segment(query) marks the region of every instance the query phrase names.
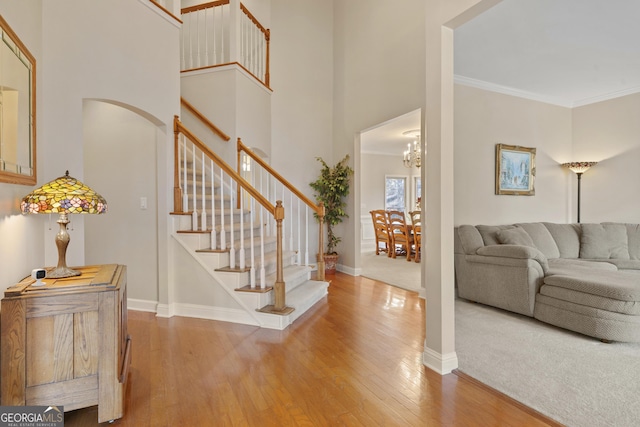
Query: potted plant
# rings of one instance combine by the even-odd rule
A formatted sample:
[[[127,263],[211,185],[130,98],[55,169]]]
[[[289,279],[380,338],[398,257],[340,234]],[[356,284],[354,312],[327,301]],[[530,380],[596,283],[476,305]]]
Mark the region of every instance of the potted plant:
[[[325,263],[325,272],[330,274],[335,272],[338,255],[335,249],[342,239],[334,233],[334,226],[342,222],[344,218],[348,216],[345,210],[346,206],[345,198],[349,194],[350,186],[350,179],[353,172],[352,168],[348,166],[349,155],[347,154],[343,159],[331,167],[320,157],[315,158],[323,165],[318,179],[310,184],[311,188],[315,191],[316,202],[324,204],[325,214],[324,220],[327,225],[327,240],[326,251],[324,255]]]

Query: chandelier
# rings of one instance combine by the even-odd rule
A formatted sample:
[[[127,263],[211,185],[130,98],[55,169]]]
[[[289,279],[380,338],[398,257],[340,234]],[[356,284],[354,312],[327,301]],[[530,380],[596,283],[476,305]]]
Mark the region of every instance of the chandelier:
[[[402,135],[408,136],[414,138],[413,143],[408,143],[406,149],[403,154],[403,163],[405,167],[410,168],[414,167],[421,168],[421,148],[419,144],[420,134],[420,129],[404,131]]]

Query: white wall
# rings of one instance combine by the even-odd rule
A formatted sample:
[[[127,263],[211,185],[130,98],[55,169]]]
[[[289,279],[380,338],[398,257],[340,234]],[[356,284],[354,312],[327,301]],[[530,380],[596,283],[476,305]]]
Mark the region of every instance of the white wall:
[[[339,160],[346,154],[351,154],[355,173],[353,182],[360,182],[362,170],[356,152],[356,139],[361,131],[420,108],[424,103],[425,74],[425,2],[417,0],[402,0],[392,2],[381,0],[334,1],[334,48],[333,161]],[[339,250],[344,255],[340,262],[349,268],[358,268],[360,261],[359,244],[360,240],[359,227],[361,195],[359,187],[355,184],[347,202],[348,219],[336,229],[344,238]]]
[[[272,122],[271,165],[293,184],[313,200],[309,183],[316,180],[321,166],[314,158],[321,157],[331,164],[333,160],[340,160],[346,152],[342,151],[335,156],[332,145],[333,121],[332,115],[333,107],[333,4],[329,1],[299,0],[271,0],[271,86],[274,91],[272,95]],[[310,242],[311,262],[315,261],[318,245],[317,240]]]
[[[172,118],[179,110],[179,56],[178,27],[173,20],[155,13],[139,1],[117,0],[106,2],[88,2],[81,0],[63,0],[54,2],[43,2],[43,75],[42,94],[46,115],[40,123],[47,141],[42,154],[47,159],[40,164],[40,181],[45,182],[63,174],[67,170],[77,179],[83,180],[83,99],[108,99],[128,105],[143,112],[165,126],[167,144],[172,144]],[[84,218],[79,215],[72,217],[73,227],[67,258],[68,265],[84,265]],[[55,248],[47,247],[45,257],[48,264],[54,263],[57,258]],[[53,234],[48,233],[46,239],[53,239]]]
[[[87,265],[113,263],[127,264],[128,298],[158,302],[158,225],[156,159],[158,149],[157,130],[155,125],[137,114],[120,106],[97,101],[84,101],[84,130],[83,135],[85,155],[84,169],[85,181],[108,201],[108,212],[104,215],[90,215],[85,218],[85,261]],[[146,209],[140,208],[143,196],[146,200]]]
[[[456,84],[454,92],[454,136],[455,142],[454,159],[455,179],[454,183],[455,205],[455,224],[499,224],[543,221],[563,223],[569,221],[570,180],[576,178],[559,165],[571,157],[572,145],[572,117],[571,109],[501,94]],[[495,147],[498,143],[536,148],[535,196],[517,196],[495,195]]]
[[[582,185],[581,222],[593,222],[612,221],[640,223],[640,200],[638,196],[640,183],[640,119],[640,93],[573,109],[573,134],[574,148],[573,155],[565,161],[599,161],[597,165],[583,174]],[[576,198],[577,177],[569,171],[574,191],[572,199]],[[572,211],[574,221],[576,207]]]
[[[30,186],[0,183],[0,292],[29,275],[33,268],[40,268],[44,266],[44,245],[55,245],[53,239],[46,241],[42,232],[43,224],[48,220],[46,215],[34,215],[24,216],[20,214],[19,206],[22,198],[35,188]],[[38,0],[14,2],[6,1],[0,2],[0,13],[28,49],[36,59],[36,80],[37,98],[36,102],[37,120],[36,134],[37,148],[37,164],[41,166],[44,160],[43,149],[48,143],[39,124],[46,113],[42,111],[43,99],[41,94],[42,74],[42,2]],[[40,167],[38,173],[38,181],[42,183]]]

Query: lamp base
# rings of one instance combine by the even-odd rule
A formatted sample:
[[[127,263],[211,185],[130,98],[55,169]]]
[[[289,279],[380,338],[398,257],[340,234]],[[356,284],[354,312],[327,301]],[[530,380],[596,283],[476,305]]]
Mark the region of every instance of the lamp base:
[[[52,270],[47,272],[47,278],[63,278],[77,276],[81,275],[81,272],[64,266],[65,267],[58,267]]]

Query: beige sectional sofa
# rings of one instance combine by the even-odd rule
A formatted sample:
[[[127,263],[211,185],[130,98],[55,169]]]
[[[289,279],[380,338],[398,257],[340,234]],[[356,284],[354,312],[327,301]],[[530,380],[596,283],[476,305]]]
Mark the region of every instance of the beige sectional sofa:
[[[459,297],[526,315],[557,326],[604,340],[640,342],[640,225],[616,223],[588,224],[560,224],[539,222],[496,226],[462,225],[455,229],[455,260],[456,282]]]

